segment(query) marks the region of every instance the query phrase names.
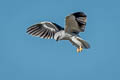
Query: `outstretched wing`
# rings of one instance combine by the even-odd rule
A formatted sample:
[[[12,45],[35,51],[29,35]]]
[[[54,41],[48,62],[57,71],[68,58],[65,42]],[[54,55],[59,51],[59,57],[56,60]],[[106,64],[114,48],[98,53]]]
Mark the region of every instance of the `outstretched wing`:
[[[35,36],[36,36],[47,39],[53,38],[55,33],[61,30],[63,30],[63,28],[55,23],[49,22],[41,22],[38,24],[36,24],[32,26],[27,29],[27,33],[32,35]]]
[[[71,33],[75,33],[84,32],[86,23],[87,15],[86,17],[85,13],[81,12],[78,12],[71,14],[68,16],[66,16],[66,24],[65,31]]]

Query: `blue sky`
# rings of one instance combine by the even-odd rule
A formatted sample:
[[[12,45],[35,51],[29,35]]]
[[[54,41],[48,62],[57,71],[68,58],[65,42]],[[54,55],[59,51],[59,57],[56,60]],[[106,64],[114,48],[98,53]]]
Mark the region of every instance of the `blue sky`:
[[[120,5],[119,6],[120,1],[118,0],[0,0],[0,37],[0,80],[120,80],[120,75],[119,77],[120,71],[120,49],[119,44],[120,46],[120,21],[120,9],[119,11]],[[33,24],[37,23],[41,21],[51,21],[57,23],[62,26],[64,27],[65,21],[64,23],[65,17],[65,16],[69,14],[75,12],[79,12],[77,11],[82,11],[86,13],[88,17],[87,23],[86,30],[85,32],[80,34],[81,37],[90,43],[91,47],[91,48],[87,50],[83,50],[83,52],[79,54],[76,53],[76,49],[70,42],[66,41],[57,42],[53,40],[46,40],[35,37],[29,36],[31,35],[26,34],[26,29]]]

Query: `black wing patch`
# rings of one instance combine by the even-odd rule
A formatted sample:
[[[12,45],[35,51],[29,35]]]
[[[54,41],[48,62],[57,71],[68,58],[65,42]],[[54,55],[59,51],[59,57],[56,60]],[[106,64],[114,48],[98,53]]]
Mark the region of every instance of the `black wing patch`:
[[[78,12],[71,14],[75,16],[75,19],[78,25],[82,32],[84,32],[86,24],[86,20],[87,16],[85,13],[81,12]]]

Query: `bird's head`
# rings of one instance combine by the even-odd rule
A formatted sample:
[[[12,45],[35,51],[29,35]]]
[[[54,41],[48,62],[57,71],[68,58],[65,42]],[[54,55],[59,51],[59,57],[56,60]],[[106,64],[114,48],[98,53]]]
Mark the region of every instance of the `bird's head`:
[[[56,41],[60,40],[61,36],[61,35],[58,31],[54,36],[54,38]]]

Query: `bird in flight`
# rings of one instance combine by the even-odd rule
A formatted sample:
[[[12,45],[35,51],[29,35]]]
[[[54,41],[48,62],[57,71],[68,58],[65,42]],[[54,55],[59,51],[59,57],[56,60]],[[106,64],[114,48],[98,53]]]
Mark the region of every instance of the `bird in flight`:
[[[46,39],[55,39],[56,41],[65,40],[69,40],[73,45],[77,47],[77,52],[81,52],[83,49],[87,49],[90,48],[90,45],[84,40],[79,36],[79,32],[84,32],[86,24],[87,16],[84,12],[76,12],[71,14],[67,16],[66,15],[65,24],[65,28],[63,28],[57,24],[52,22],[44,21],[37,24],[35,24],[31,26],[28,28],[27,29],[27,33],[33,35],[31,36],[35,36]]]

